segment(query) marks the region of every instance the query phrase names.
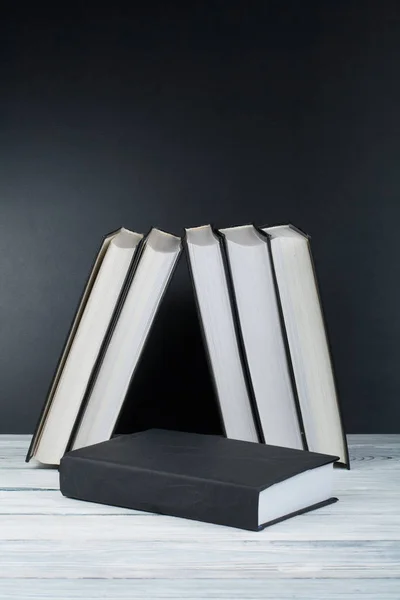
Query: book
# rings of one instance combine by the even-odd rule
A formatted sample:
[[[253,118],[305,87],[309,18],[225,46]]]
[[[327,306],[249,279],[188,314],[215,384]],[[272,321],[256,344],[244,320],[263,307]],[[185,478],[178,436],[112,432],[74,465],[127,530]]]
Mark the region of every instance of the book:
[[[349,467],[349,457],[328,338],[311,250],[309,236],[292,225],[266,227],[264,231],[271,237],[271,248],[290,354],[307,445],[311,451],[338,455],[340,464]]]
[[[134,434],[117,436],[111,440],[69,452],[62,458],[60,466],[60,489],[63,495],[80,500],[124,507],[256,531],[288,518],[329,504],[337,500],[333,495],[333,465],[337,457],[280,447],[229,439],[219,436],[153,429]]]
[[[105,236],[94,261],[77,308],[43,407],[28,451],[27,460],[33,457],[42,462],[57,463],[67,447],[70,435],[76,419],[96,360],[131,264],[142,243],[143,235],[122,228]]]
[[[140,260],[135,269],[130,273],[123,297],[117,308],[117,314],[107,335],[102,351],[86,393],[86,407],[81,418],[78,429],[71,445],[72,450],[102,441],[111,437],[139,360],[156,313],[174,271],[181,249],[181,238],[168,234],[154,228],[147,237]]]
[[[228,438],[256,442],[260,440],[253,394],[246,371],[245,359],[241,351],[237,319],[235,314],[229,287],[221,240],[210,225],[186,229],[185,240],[189,269],[191,274],[206,351],[219,405],[224,432]]]
[[[285,343],[285,334],[282,322],[271,255],[269,235],[259,231],[253,224],[219,230],[223,235],[229,267],[233,297],[237,307],[239,324],[261,425],[265,443],[303,449],[302,425],[291,368],[291,364]]]
[[[83,439],[106,439],[111,435],[123,401],[120,389],[107,397],[88,431],[86,413],[92,414],[92,403],[99,408],[97,392],[103,382],[103,366],[109,376],[111,354],[115,348],[116,340],[120,343],[121,326],[125,328],[135,346],[135,363],[140,355],[163,293],[180,252],[180,239],[155,228],[146,236],[122,229],[105,237],[97,255],[77,310],[27,455],[26,460],[33,458],[44,464],[58,465],[61,458],[67,449]],[[120,378],[126,376],[128,354],[124,353],[124,362],[112,371]],[[132,301],[135,305],[135,319],[127,322],[126,315],[132,313]],[[133,356],[129,355],[129,363],[133,363]]]

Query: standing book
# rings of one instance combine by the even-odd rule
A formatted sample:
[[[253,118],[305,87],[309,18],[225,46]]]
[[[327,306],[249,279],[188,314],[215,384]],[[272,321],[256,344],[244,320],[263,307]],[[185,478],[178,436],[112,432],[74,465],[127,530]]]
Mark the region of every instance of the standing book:
[[[271,237],[271,246],[273,261],[281,303],[294,375],[308,448],[312,451],[339,455],[339,464],[349,467],[349,457],[328,338],[311,250],[310,237],[292,225],[266,227],[264,231]]]
[[[269,236],[262,232],[252,225],[247,225],[221,230],[228,261],[232,293],[237,308],[239,325],[253,389],[265,443],[303,449],[302,423],[297,400],[296,388],[293,380],[290,359],[288,355],[281,314],[272,261]]]
[[[187,258],[193,285],[204,342],[225,434],[230,438],[254,442],[260,441],[260,431],[257,410],[254,400],[254,394],[248,375],[248,368],[242,349],[237,318],[230,288],[226,262],[221,239],[209,224],[201,227],[186,229],[185,241]]]

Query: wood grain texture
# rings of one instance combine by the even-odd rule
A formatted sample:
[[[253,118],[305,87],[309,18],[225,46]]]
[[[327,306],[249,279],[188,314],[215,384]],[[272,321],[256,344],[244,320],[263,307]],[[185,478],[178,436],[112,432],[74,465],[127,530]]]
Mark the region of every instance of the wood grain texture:
[[[399,600],[398,580],[386,580],[383,584],[381,579],[347,580],[344,586],[343,581],[321,580],[292,579],[290,584],[274,579],[243,580],[215,579],[209,580],[196,579],[181,581],[168,579],[152,580],[76,580],[31,580],[17,579],[3,582],[3,599],[12,600],[32,599],[41,600],[67,599],[72,600],[97,600],[102,597],[111,600],[142,600],[148,598],[155,600],[310,600],[315,598],[319,600]]]
[[[340,501],[335,504],[276,525],[258,533],[244,531],[142,512],[75,501],[62,497],[58,490],[58,471],[25,464],[24,459],[29,441],[29,436],[0,436],[0,599],[96,599],[103,597],[119,599],[225,599],[308,600],[359,599],[400,600],[400,435],[353,435],[349,437],[352,471],[335,470],[335,492]]]

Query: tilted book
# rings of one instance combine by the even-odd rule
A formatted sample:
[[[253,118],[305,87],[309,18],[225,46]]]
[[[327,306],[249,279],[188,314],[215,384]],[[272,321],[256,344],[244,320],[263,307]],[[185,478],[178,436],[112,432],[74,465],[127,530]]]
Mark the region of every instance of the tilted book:
[[[227,259],[227,273],[229,278],[232,297],[237,310],[238,326],[241,334],[240,338],[248,367],[248,375],[254,395],[264,441],[269,444],[285,446],[300,449],[307,449],[297,392],[288,348],[279,295],[276,282],[271,252],[270,236],[251,224],[220,230]]]
[[[57,465],[67,449],[108,439],[112,435],[131,379],[142,352],[159,306],[178,259],[181,248],[181,239],[154,228],[145,236],[123,229],[106,237],[97,256],[76,313],[27,455],[26,460],[33,458],[45,464]]]
[[[252,442],[264,441],[259,419],[251,380],[249,376],[249,369],[240,339],[240,330],[235,305],[233,301],[227,264],[221,237],[210,224],[202,227],[186,229],[184,239],[187,261],[192,282],[205,349],[219,407],[223,429],[227,437]]]

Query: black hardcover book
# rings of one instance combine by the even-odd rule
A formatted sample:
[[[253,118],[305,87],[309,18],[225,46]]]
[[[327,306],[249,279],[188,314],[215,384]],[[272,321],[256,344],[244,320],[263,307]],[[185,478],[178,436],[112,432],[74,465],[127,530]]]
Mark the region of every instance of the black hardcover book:
[[[111,440],[69,452],[62,458],[60,466],[60,490],[65,496],[81,500],[153,512],[256,531],[274,523],[334,502],[336,498],[332,497],[333,467],[336,457],[292,449],[240,441],[217,436],[153,429],[139,433],[119,436]]]

